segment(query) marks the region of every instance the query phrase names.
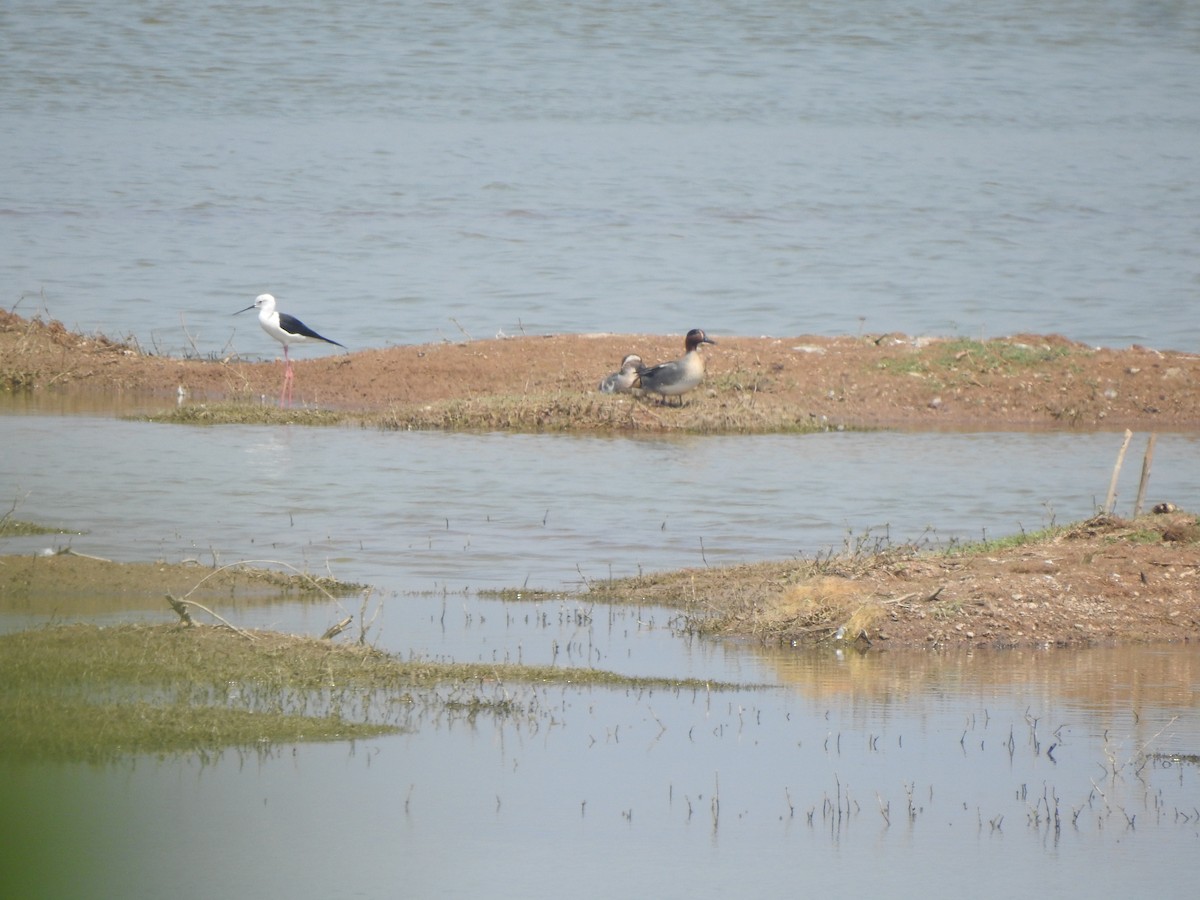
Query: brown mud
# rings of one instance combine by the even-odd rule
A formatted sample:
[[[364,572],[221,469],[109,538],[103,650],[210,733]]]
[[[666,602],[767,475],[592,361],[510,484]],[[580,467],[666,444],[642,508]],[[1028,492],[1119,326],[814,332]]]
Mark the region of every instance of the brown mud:
[[[649,362],[678,357],[683,347],[679,337],[600,334],[523,337],[374,349],[297,360],[295,367],[295,405],[386,416],[395,427],[512,427],[555,430],[626,429],[645,431],[693,430],[736,433],[828,427],[1001,430],[1043,428],[1166,430],[1200,430],[1200,355],[1140,347],[1096,349],[1056,336],[1024,335],[989,341],[880,335],[865,337],[743,337],[715,335],[719,345],[706,348],[708,378],[679,410],[634,395],[599,395],[595,386],[631,351]],[[281,385],[282,362],[250,362],[238,357],[184,359],[149,355],[133,344],[69,332],[60,324],[0,311],[0,390],[14,393],[176,397],[181,387],[192,404],[234,401],[275,403]]]
[[[351,413],[383,427],[738,433],[838,428],[1200,431],[1200,355],[1140,347],[1096,349],[1056,336],[1021,335],[997,340],[925,339],[902,336],[758,338],[714,335],[705,383],[677,409],[637,395],[600,396],[595,386],[630,351],[652,362],[680,355],[682,340],[676,337],[604,334],[527,337],[384,348],[297,361],[295,397],[301,406]],[[1057,646],[1138,641],[1189,641],[1200,636],[1200,527],[1194,514],[1175,512],[1130,521],[1105,516],[1043,536],[963,553],[887,549],[820,561],[795,561],[665,574],[592,587],[597,598],[681,605],[723,633],[796,643],[827,638],[838,629],[863,646]],[[0,312],[0,390],[16,394],[175,397],[182,388],[192,409],[215,403],[272,404],[280,386],[282,364],[230,357],[180,359],[145,354],[136,344],[71,333],[60,324]]]

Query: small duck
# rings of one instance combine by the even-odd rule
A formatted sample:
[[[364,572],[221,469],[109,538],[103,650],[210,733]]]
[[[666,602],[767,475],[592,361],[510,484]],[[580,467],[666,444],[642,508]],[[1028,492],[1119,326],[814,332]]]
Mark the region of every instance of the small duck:
[[[680,359],[637,370],[641,387],[647,391],[660,394],[665,404],[667,396],[680,396],[680,406],[683,402],[681,395],[697,387],[703,380],[705,373],[705,361],[698,348],[702,344],[717,344],[700,329],[693,329],[687,333],[685,341],[686,354]]]
[[[619,371],[608,375],[599,384],[599,391],[608,394],[629,392],[637,386],[639,369],[643,368],[643,362],[640,356],[633,354],[628,354],[622,361]]]

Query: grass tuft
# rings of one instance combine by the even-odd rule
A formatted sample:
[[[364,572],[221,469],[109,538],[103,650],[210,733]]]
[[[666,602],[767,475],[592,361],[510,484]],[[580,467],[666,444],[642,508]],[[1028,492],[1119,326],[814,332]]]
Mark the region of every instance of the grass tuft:
[[[338,425],[357,420],[357,416],[316,408],[296,408],[284,409],[259,403],[231,403],[187,404],[169,410],[134,416],[134,420],[169,424],[192,425],[279,425],[326,426]]]
[[[1077,346],[1065,344],[1033,344],[1007,339],[984,341],[957,339],[937,343],[929,353],[912,353],[884,358],[878,364],[880,369],[897,373],[921,375],[947,375],[952,373],[997,374],[1009,374],[1057,362],[1086,351]]]
[[[134,420],[183,425],[304,425],[313,426],[356,425],[390,431],[427,430],[483,432],[572,433],[662,432],[701,434],[730,433],[816,433],[831,429],[827,422],[775,406],[764,406],[754,403],[755,390],[728,389],[720,393],[696,391],[682,407],[667,407],[650,398],[627,395],[613,397],[592,392],[566,392],[452,399],[417,405],[396,406],[385,412],[354,412],[319,409],[283,409],[259,403],[189,404],[168,410],[133,416]]]
[[[713,690],[732,686],[691,679],[633,678],[599,670],[405,660],[362,643],[344,644],[271,632],[239,631],[220,626],[124,625],[109,627],[81,624],[46,627],[0,637],[0,755],[25,759],[111,760],[131,754],[218,751],[224,747],[366,737],[398,731],[414,707],[466,715],[536,715],[536,704],[527,709],[503,687],[513,683]]]

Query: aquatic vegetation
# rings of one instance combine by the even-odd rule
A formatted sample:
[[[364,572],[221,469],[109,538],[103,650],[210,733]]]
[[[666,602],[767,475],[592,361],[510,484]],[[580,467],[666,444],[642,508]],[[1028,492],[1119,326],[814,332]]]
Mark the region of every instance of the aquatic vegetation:
[[[38,523],[23,521],[14,517],[19,505],[19,499],[13,502],[7,511],[0,515],[0,537],[12,537],[51,534],[64,534],[71,533],[62,529],[46,526]]]
[[[368,587],[315,573],[303,572],[282,564],[280,569],[265,568],[269,561],[243,562],[221,566],[205,566],[194,560],[177,563],[121,563],[80,554],[66,548],[50,555],[15,555],[5,557],[0,570],[0,611],[37,615],[59,615],[69,609],[73,615],[109,614],[134,610],[167,610],[165,598],[168,594],[210,604],[220,603],[225,610],[246,603],[270,602],[285,598],[301,600],[322,600],[365,592]]]
[[[71,533],[61,529],[19,520],[6,516],[0,519],[0,537],[9,537],[56,534],[66,534]]]
[[[220,626],[128,625],[109,627],[81,624],[41,628],[0,637],[0,756],[27,759],[79,759],[102,761],[137,753],[215,752],[230,746],[267,746],[283,742],[348,740],[401,731],[412,708],[435,709],[453,715],[536,716],[504,687],[516,684],[686,688],[708,691],[730,686],[695,680],[627,677],[600,670],[492,664],[463,664],[399,658],[361,642],[345,643]]]

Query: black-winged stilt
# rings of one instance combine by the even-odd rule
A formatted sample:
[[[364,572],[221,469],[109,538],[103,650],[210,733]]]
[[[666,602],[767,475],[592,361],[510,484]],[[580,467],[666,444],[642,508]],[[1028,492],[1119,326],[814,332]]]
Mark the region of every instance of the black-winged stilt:
[[[261,326],[266,333],[282,344],[285,358],[284,383],[280,398],[280,407],[291,403],[293,372],[288,350],[290,344],[319,341],[335,345],[346,349],[343,344],[320,335],[293,316],[276,311],[276,300],[273,295],[264,293],[258,296],[250,306],[238,311],[235,315],[254,309],[258,309],[258,318]]]

